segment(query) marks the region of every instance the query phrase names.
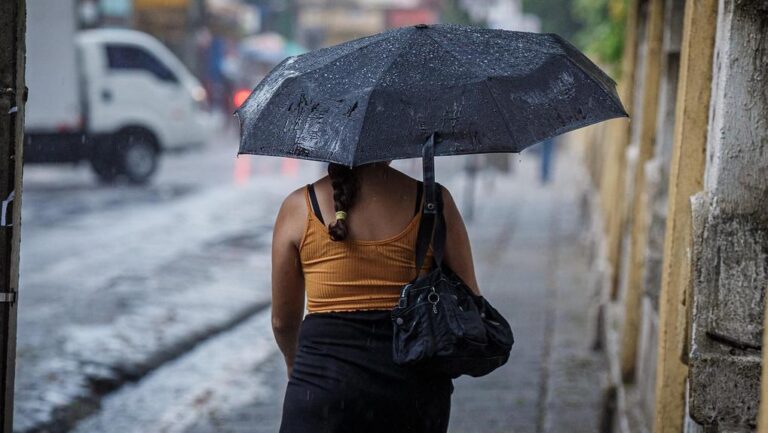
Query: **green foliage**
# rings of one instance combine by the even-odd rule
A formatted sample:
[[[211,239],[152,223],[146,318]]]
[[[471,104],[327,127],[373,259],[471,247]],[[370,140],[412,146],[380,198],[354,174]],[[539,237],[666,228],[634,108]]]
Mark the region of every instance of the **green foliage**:
[[[626,0],[573,0],[573,11],[584,27],[576,34],[575,43],[597,61],[605,64],[615,70],[619,66],[623,50],[624,40],[624,30],[627,4]]]
[[[542,25],[542,31],[556,33],[573,43],[586,53],[594,60],[617,72],[623,50],[624,32],[624,23],[626,14],[627,0],[523,0],[523,10],[527,13],[531,13],[540,17]]]

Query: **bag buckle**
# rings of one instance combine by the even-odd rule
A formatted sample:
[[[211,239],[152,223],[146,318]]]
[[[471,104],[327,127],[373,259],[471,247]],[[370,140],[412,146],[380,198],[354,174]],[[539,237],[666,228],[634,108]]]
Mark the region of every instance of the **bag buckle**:
[[[434,314],[437,314],[437,308],[436,306],[440,299],[440,297],[433,286],[430,293],[429,293],[427,297],[427,301],[432,304],[432,309]]]

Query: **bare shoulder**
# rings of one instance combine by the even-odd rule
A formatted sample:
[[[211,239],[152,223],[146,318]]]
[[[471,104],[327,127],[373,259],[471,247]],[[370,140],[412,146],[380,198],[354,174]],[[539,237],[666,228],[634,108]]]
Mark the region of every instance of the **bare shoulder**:
[[[458,210],[452,195],[448,188],[441,184],[441,189],[440,187],[444,210],[447,212],[458,212]]]
[[[442,196],[444,203],[448,203],[449,201],[453,204],[453,198],[449,190],[445,185],[441,184],[440,185],[440,189],[442,192]]]
[[[443,212],[446,222],[449,226],[459,226],[464,227],[464,221],[459,209],[449,189],[441,185],[443,205]]]
[[[287,217],[302,213],[305,208],[305,203],[306,187],[301,187],[292,192],[284,199],[279,211],[281,217]]]
[[[302,187],[290,193],[283,201],[275,220],[273,235],[273,248],[279,244],[298,246],[302,237],[307,214],[305,193],[306,195],[306,187]]]

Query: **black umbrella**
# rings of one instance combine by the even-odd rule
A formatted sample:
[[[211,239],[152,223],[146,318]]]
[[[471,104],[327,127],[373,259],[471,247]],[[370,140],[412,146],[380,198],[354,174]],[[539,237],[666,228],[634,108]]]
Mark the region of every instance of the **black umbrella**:
[[[399,28],[284,60],[260,83],[236,113],[241,123],[240,154],[274,155],[339,163],[350,167],[372,162],[421,156],[425,141],[435,133],[435,155],[501,152],[516,152],[552,136],[611,118],[627,116],[616,93],[614,81],[569,43],[557,35],[506,31],[456,25],[440,24]]]

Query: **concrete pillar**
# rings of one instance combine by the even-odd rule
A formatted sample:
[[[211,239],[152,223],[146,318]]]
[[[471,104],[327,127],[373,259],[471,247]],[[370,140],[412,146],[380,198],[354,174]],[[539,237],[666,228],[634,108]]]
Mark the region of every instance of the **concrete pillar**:
[[[15,298],[18,290],[21,208],[24,105],[26,98],[24,74],[25,44],[25,0],[0,1],[0,68],[0,205],[0,279],[0,433],[11,433],[13,421],[13,399],[14,387],[17,302]]]
[[[689,248],[691,241],[691,218],[690,197],[702,188],[704,172],[714,41],[717,0],[687,0],[685,6],[672,154],[668,187],[668,204],[663,257],[661,290],[659,297],[659,328],[655,386],[656,397],[653,422],[653,433],[682,433],[685,408],[685,387],[688,369],[682,358],[686,345],[686,322],[688,307],[686,292],[691,283]]]
[[[626,198],[625,190],[627,165],[627,147],[630,141],[630,134],[635,114],[639,112],[636,105],[639,98],[635,98],[635,94],[639,92],[640,86],[636,77],[642,76],[638,68],[643,62],[639,61],[640,53],[640,43],[644,44],[645,24],[646,18],[641,16],[641,7],[645,4],[639,0],[631,0],[628,6],[625,35],[625,44],[622,62],[621,98],[633,119],[631,122],[612,122],[610,136],[612,140],[611,145],[615,146],[614,152],[610,156],[614,170],[606,179],[602,195],[609,204],[610,210],[605,221],[607,238],[606,252],[608,265],[609,299],[616,299],[618,293],[620,265],[625,218]]]
[[[710,431],[748,431],[757,425],[765,291],[768,284],[768,133],[768,3],[760,0],[720,0],[718,8],[710,118],[703,193],[697,194],[693,209],[693,292],[692,345],[689,368],[690,396],[689,408],[691,417]]]
[[[629,258],[628,262],[624,302],[625,310],[621,341],[621,373],[624,381],[632,381],[635,371],[640,320],[640,303],[642,295],[642,278],[644,270],[644,259],[647,236],[647,200],[644,164],[653,156],[655,138],[661,68],[661,55],[663,32],[664,0],[650,0],[647,21],[646,49],[642,82],[643,88],[640,118],[636,119],[637,137],[634,175],[631,184],[633,188],[632,199],[629,216],[630,240],[628,247]]]
[[[621,118],[608,123],[606,144],[606,172],[601,180],[600,193],[607,244],[607,257],[611,297],[615,297],[618,279],[619,261],[621,247],[624,200],[623,188],[625,184],[626,158],[626,149],[629,142],[630,123]],[[630,112],[631,117],[634,113],[634,104],[635,72],[637,55],[638,35],[638,16],[639,0],[630,0],[627,11],[625,33],[624,51],[621,65],[620,96],[625,106]]]
[[[652,158],[642,167],[645,171],[645,208],[638,210],[647,217],[646,240],[646,248],[643,254],[643,273],[640,280],[640,292],[641,306],[639,318],[640,326],[635,374],[636,408],[643,418],[649,420],[653,419],[658,332],[658,298],[661,280],[661,265],[667,213],[667,188],[675,115],[681,33],[683,18],[684,0],[665,0],[663,40],[661,54],[661,75],[656,116],[656,127]]]
[[[649,297],[654,310],[657,310],[661,279],[661,268],[667,211],[668,183],[673,143],[681,43],[685,0],[666,0],[664,19],[664,34],[662,48],[662,69],[656,125],[654,152],[653,158],[645,164],[646,190],[649,201],[646,212],[649,218],[648,225],[648,241],[646,246],[642,284],[645,295]]]

